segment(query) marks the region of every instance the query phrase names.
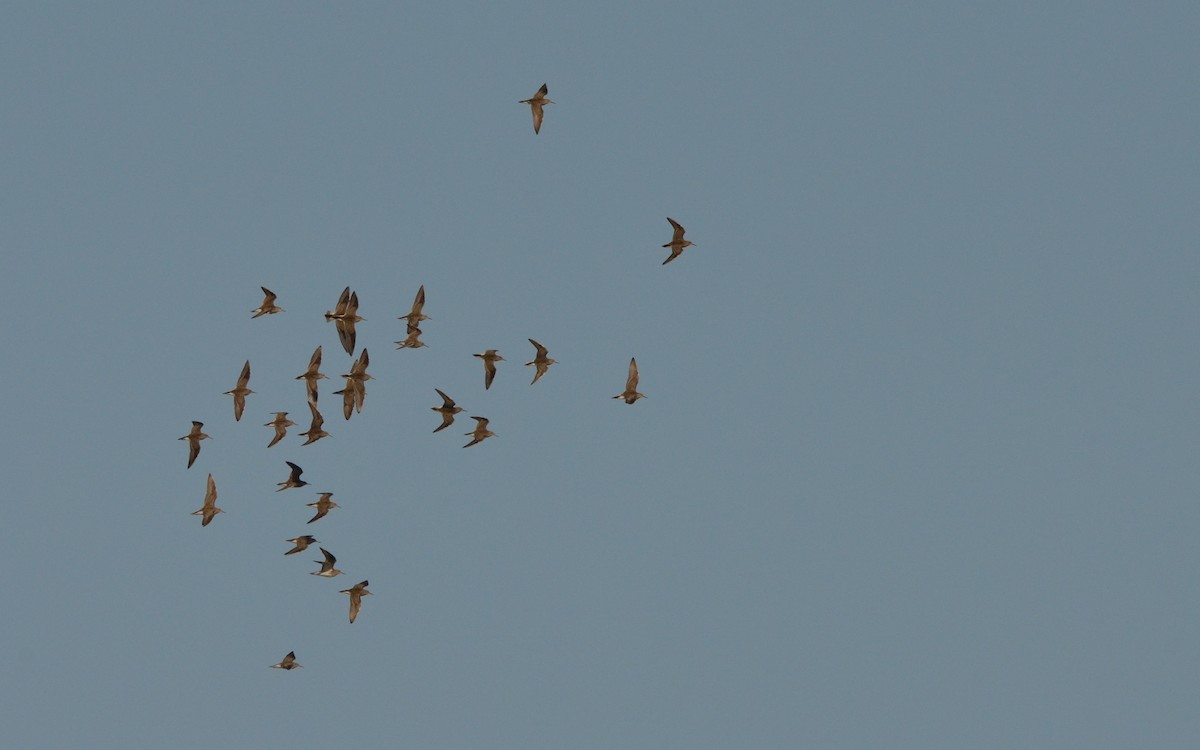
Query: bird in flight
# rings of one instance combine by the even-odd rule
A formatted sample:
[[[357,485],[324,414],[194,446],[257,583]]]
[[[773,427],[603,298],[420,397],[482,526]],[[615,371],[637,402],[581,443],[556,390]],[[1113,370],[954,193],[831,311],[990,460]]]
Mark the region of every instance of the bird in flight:
[[[623,398],[627,404],[634,404],[639,398],[643,398],[646,396],[636,390],[639,382],[639,376],[636,359],[632,357],[629,367],[627,380],[624,392],[613,397],[615,399]]]
[[[233,396],[235,421],[239,421],[243,413],[245,406],[245,396],[254,393],[247,386],[251,373],[250,362],[247,360],[244,365],[237,382],[235,388],[223,394]]]
[[[306,486],[309,483],[300,479],[304,469],[289,461],[284,461],[291,469],[289,477],[283,482],[277,483],[279,487],[276,492],[291,488]]]
[[[330,500],[333,493],[327,492],[319,493],[319,499],[315,502],[306,504],[306,506],[316,508],[317,512],[307,523],[310,524],[327,515],[330,509],[338,507],[338,504]]]
[[[277,669],[290,670],[301,667],[303,666],[295,661],[295,654],[293,650],[287,654],[279,663],[270,666]]]
[[[264,294],[264,299],[260,306],[252,311],[254,314],[251,319],[265,315],[274,314],[284,311],[283,308],[276,306],[275,302],[277,295],[264,287],[260,287]]]
[[[667,219],[674,229],[672,238],[670,242],[661,246],[664,248],[670,248],[671,254],[661,265],[665,265],[673,260],[681,254],[684,248],[695,245],[690,240],[684,240],[685,228],[677,222],[668,216]]]
[[[340,296],[334,310],[325,312],[326,321],[334,320],[340,341],[347,354],[353,355],[356,337],[356,323],[366,319],[357,315],[359,304],[357,294],[346,287]]]
[[[372,594],[366,588],[369,584],[367,580],[364,580],[349,589],[340,591],[350,596],[349,618],[350,624],[354,622],[361,608],[361,602],[362,596]]]
[[[476,416],[470,417],[478,422],[473,431],[465,434],[473,437],[473,440],[463,446],[464,448],[473,446],[496,434],[487,429],[489,422],[487,418]]]
[[[536,348],[536,355],[533,361],[525,363],[525,366],[535,366],[536,372],[531,384],[537,383],[537,380],[547,372],[549,366],[555,364],[556,360],[548,358],[548,349],[530,337],[529,342]]]
[[[535,134],[539,133],[543,118],[543,106],[547,104],[552,104],[555,102],[545,97],[548,93],[548,88],[545,82],[532,98],[518,102],[531,106]]]
[[[410,322],[407,326],[406,337],[403,341],[398,341],[394,342],[398,349],[427,347],[427,345],[418,338],[424,333],[416,324]]]
[[[202,517],[202,526],[206,526],[212,521],[216,514],[225,512],[221,509],[216,507],[215,503],[217,496],[217,491],[214,479],[210,473],[207,479],[207,488],[202,508],[192,513],[192,515],[197,515]]]
[[[430,319],[429,317],[423,314],[422,310],[425,303],[425,290],[423,285],[421,285],[413,302],[410,313],[399,318],[406,320],[409,324],[411,333],[411,328],[416,326],[422,321]]]
[[[318,410],[315,402],[309,401],[308,403],[312,416],[312,420],[309,430],[300,434],[308,438],[303,445],[308,445],[330,435],[323,428],[324,419]]]
[[[179,440],[188,440],[189,454],[187,469],[191,467],[198,456],[200,451],[200,441],[211,437],[202,432],[203,423],[198,421],[192,421],[192,429],[189,434],[179,438]]]
[[[442,425],[433,431],[435,433],[444,429],[453,424],[456,414],[465,410],[456,405],[455,401],[439,389],[435,388],[435,390],[443,400],[444,404],[440,406],[431,407],[431,409],[441,414],[443,421]]]
[[[311,402],[316,403],[318,399],[317,380],[328,377],[319,372],[322,356],[322,347],[318,346],[311,357],[310,362],[306,371],[294,379],[302,379],[306,380],[307,400]]]
[[[317,561],[321,566],[320,570],[312,572],[309,574],[324,577],[334,577],[344,572],[335,568],[336,557],[322,547],[320,550],[324,557],[324,561]]]
[[[287,418],[287,412],[275,412],[275,419],[263,425],[265,426],[274,427],[275,435],[267,447],[272,447],[283,439],[286,435],[287,427],[296,425],[296,423]]]
[[[318,541],[311,535],[305,535],[292,539],[285,540],[294,544],[293,548],[283,554],[289,555],[304,551],[311,544]]]
[[[503,357],[499,355],[495,349],[488,349],[482,354],[474,354],[473,356],[477,357],[483,360],[485,371],[485,390],[490,388],[496,374],[496,367],[495,363],[498,361],[504,361]]]

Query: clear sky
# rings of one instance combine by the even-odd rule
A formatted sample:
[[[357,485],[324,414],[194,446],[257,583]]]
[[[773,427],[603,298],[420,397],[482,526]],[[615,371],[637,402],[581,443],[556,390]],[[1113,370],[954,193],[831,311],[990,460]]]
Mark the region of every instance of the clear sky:
[[[0,30],[0,207],[4,484],[0,731],[9,747],[381,747],[518,750],[726,750],[730,748],[1194,748],[1200,745],[1200,500],[1198,496],[1200,11],[1194,3],[617,2],[597,3],[39,3],[8,6]],[[359,343],[372,353],[366,409],[347,424],[332,393],[351,364],[322,315],[347,285],[361,297]],[[307,416],[300,374],[317,344],[325,348],[321,403],[332,438],[301,447]],[[285,557],[286,539],[310,532],[338,557],[341,578],[314,578],[316,551]],[[418,285],[427,287],[425,350],[395,350]],[[235,424],[228,391],[248,358],[253,368],[245,417]],[[195,516],[211,471],[225,512],[204,529]],[[536,136],[524,100],[546,81],[553,101]],[[468,410],[436,436],[436,386]],[[211,435],[193,469],[179,440],[195,419]],[[697,244],[664,268],[671,215]],[[366,578],[373,593],[351,626],[342,589]],[[644,401],[618,402],[630,356],[639,360]],[[265,423],[279,409],[303,423],[273,449]],[[560,362],[532,387],[532,336]],[[474,354],[491,347],[506,358],[490,391]],[[489,417],[496,437],[463,451],[473,414]],[[309,486],[275,494],[288,460],[303,466]],[[318,491],[331,491],[342,507],[306,526]],[[264,285],[287,312],[251,321]],[[293,648],[303,670],[268,670]]]

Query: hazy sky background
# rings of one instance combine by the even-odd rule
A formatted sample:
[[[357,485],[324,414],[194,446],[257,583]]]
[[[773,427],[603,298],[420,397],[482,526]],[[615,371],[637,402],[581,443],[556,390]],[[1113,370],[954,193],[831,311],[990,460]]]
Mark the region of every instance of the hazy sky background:
[[[1200,11],[1194,3],[284,3],[174,4],[10,4],[0,24],[0,204],[4,484],[0,731],[9,747],[359,747],[627,750],[762,748],[1196,748],[1200,742],[1200,500],[1198,496]],[[358,292],[372,380],[363,413],[345,423],[334,391],[351,364],[323,316],[347,284]],[[302,448],[307,416],[300,374],[317,344],[325,346],[321,403],[332,438]],[[427,287],[426,350],[394,350],[418,285]],[[285,557],[286,539],[310,532],[339,557],[340,578],[314,578],[316,551]],[[235,424],[228,396],[245,359],[254,367],[245,417]],[[195,516],[211,471],[225,512],[204,529]],[[522,104],[545,81],[553,98],[538,136]],[[614,400],[636,355],[646,398],[631,407]],[[211,436],[191,470],[179,440],[196,418]],[[664,268],[671,215],[698,245]],[[366,578],[373,593],[353,626],[340,590]],[[437,386],[468,410],[436,436]],[[533,387],[529,336],[560,363]],[[506,357],[489,392],[474,354],[490,347]],[[497,437],[463,451],[473,414],[490,417]],[[275,290],[286,313],[251,321],[263,285]],[[306,527],[318,491],[332,491],[342,508]],[[276,409],[302,424],[268,451]],[[274,494],[292,460],[312,485]],[[303,670],[267,669],[294,648]]]

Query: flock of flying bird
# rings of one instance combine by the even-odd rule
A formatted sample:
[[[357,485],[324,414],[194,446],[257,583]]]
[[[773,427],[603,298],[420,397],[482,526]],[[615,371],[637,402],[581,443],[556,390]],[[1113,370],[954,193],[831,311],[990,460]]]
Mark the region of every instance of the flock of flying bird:
[[[325,311],[325,321],[334,323],[340,343],[348,355],[353,356],[356,344],[356,324],[364,320],[358,313],[358,294],[346,286],[332,311]],[[306,401],[311,414],[310,428],[302,434],[306,446],[330,435],[323,429],[324,419],[318,408],[318,381],[328,377],[321,373],[322,347],[318,346],[311,357],[307,369],[294,379],[305,381]],[[345,387],[333,394],[342,396],[343,416],[348,421],[354,413],[361,413],[366,398],[366,381],[373,379],[367,372],[370,363],[368,351],[364,348],[345,375]],[[398,318],[406,321],[406,337],[396,343],[398,349],[425,347],[419,323],[431,319],[423,313],[426,297],[423,284],[417,293],[409,313]],[[246,361],[233,388],[224,394],[232,397],[235,421],[240,421],[245,409],[246,397],[254,393],[248,386],[251,376],[250,362]],[[192,514],[201,517],[201,526],[206,526],[223,510],[216,506],[217,491],[215,482],[210,472],[202,507]],[[430,408],[441,416],[443,422],[433,432],[439,432],[454,424],[456,414],[465,410],[442,390],[435,388],[443,404]],[[637,363],[635,357],[630,361],[624,391],[612,397],[631,405],[646,395],[637,390],[639,379]],[[209,438],[202,422],[193,421],[191,432],[178,439],[187,441],[189,470],[199,457],[202,440]],[[544,114],[543,107],[554,102],[547,98],[548,88],[544,83],[532,98],[519,102],[530,106],[535,134],[540,132]],[[537,382],[556,361],[548,356],[548,349],[530,337],[529,342],[535,349],[535,357],[524,365],[536,368],[531,385]],[[684,238],[685,228],[668,216],[673,232],[671,241],[661,246],[671,250],[663,265],[671,262],[693,243]],[[350,597],[349,622],[354,623],[360,611],[363,596],[370,595],[367,579],[340,592]],[[272,448],[286,437],[288,428],[298,424],[288,418],[288,412],[280,411],[264,426],[273,428],[274,434],[267,447]],[[485,389],[490,389],[497,371],[496,363],[505,360],[494,348],[474,356],[483,362]],[[252,311],[252,319],[285,311],[276,304],[277,294],[262,286],[263,302]],[[321,491],[317,501],[305,504],[317,510],[307,524],[318,521],[339,505],[330,499],[334,493]],[[489,420],[481,416],[472,416],[477,426],[468,434],[472,439],[462,447],[473,447],[496,434],[488,429]],[[321,567],[311,575],[332,578],[344,572],[334,567],[338,559],[323,547],[318,547],[324,559],[316,561]],[[304,469],[290,461],[285,461],[291,471],[276,492],[309,485],[301,478]],[[283,555],[299,554],[318,541],[311,535],[304,535],[286,540],[294,546]],[[271,668],[289,670],[299,667],[293,650]]]

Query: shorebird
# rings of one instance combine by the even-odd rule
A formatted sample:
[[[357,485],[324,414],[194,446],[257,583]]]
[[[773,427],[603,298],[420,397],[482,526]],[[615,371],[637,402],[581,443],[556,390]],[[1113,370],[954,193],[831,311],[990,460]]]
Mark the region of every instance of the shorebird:
[[[325,312],[325,319],[334,321],[340,340],[347,354],[352,355],[355,347],[356,331],[355,324],[366,319],[357,315],[359,304],[356,292],[351,292],[350,288],[346,287],[340,296],[334,310]]]
[[[318,541],[311,535],[305,535],[296,538],[285,540],[295,545],[292,549],[284,553],[286,555],[294,554],[305,550],[311,544]]]
[[[346,420],[350,419],[354,411],[356,403],[365,400],[365,391],[360,383],[347,377],[345,387],[341,390],[333,392],[335,395],[343,395],[343,413]],[[358,394],[362,393],[361,400]]]
[[[247,386],[251,372],[249,360],[247,360],[244,365],[237,382],[235,388],[223,394],[233,396],[235,421],[239,421],[243,413],[245,406],[245,399],[246,395],[254,393]]]
[[[627,404],[634,404],[639,398],[643,398],[646,396],[636,390],[638,385],[639,379],[637,364],[635,358],[632,358],[629,367],[627,380],[624,392],[613,397],[615,399],[623,398]]]
[[[526,366],[536,366],[536,373],[531,383],[531,385],[537,382],[538,379],[547,372],[549,366],[555,364],[556,360],[547,357],[548,350],[538,342],[530,338],[529,342],[536,348],[537,352],[534,360],[526,363]]]
[[[281,662],[270,666],[273,668],[277,668],[287,670],[303,667],[295,661],[295,654],[293,650],[285,656]]]
[[[394,342],[398,349],[409,348],[419,348],[428,346],[418,338],[424,333],[416,324],[410,322],[407,326],[407,337],[402,341],[398,341]]]
[[[495,433],[487,429],[489,422],[487,418],[475,416],[470,417],[478,422],[473,431],[465,434],[473,437],[472,441],[462,447],[466,448],[477,444],[490,437],[495,435]]]
[[[421,312],[425,303],[425,291],[423,285],[421,285],[413,302],[410,313],[404,316],[400,316],[399,319],[403,319],[407,321],[409,325],[409,332],[422,321],[431,319]]]
[[[366,588],[369,584],[367,580],[364,580],[349,589],[340,591],[350,596],[349,620],[351,624],[354,622],[361,608],[361,600],[362,596],[372,594]]]
[[[306,380],[306,388],[308,401],[316,403],[318,399],[317,380],[328,377],[318,371],[321,364],[322,354],[322,347],[318,345],[311,358],[307,370],[295,379],[302,379]]]
[[[200,441],[211,437],[202,432],[203,423],[198,421],[193,421],[191,430],[189,434],[179,438],[179,440],[187,440],[189,447],[189,454],[187,468],[191,467],[198,456],[200,451]]]
[[[266,315],[284,312],[283,308],[278,307],[275,303],[277,295],[264,287],[260,287],[265,295],[264,299],[259,308],[252,310],[254,314],[251,319]]]
[[[207,489],[202,508],[192,513],[192,515],[197,515],[202,517],[202,526],[207,526],[216,515],[225,511],[215,506],[215,501],[217,497],[217,492],[215,482],[211,474],[209,474],[207,480]]]
[[[498,361],[504,361],[503,357],[499,355],[495,349],[488,349],[482,354],[474,354],[473,356],[477,357],[483,360],[485,371],[485,390],[490,388],[496,374],[496,367],[495,363]]]
[[[323,428],[324,419],[318,410],[316,404],[311,401],[308,403],[312,416],[312,421],[309,430],[300,434],[308,438],[303,445],[307,445],[315,442],[324,437],[330,436]]]
[[[690,241],[684,239],[685,228],[677,222],[668,216],[667,219],[674,229],[672,239],[669,243],[662,245],[663,248],[670,248],[671,254],[661,265],[665,265],[673,260],[681,254],[684,248],[695,245]]]
[[[312,572],[309,574],[324,577],[334,577],[344,572],[335,568],[336,558],[324,548],[319,548],[324,557],[324,561],[314,561],[321,564],[320,570]]]
[[[547,104],[552,104],[555,102],[545,97],[548,93],[548,86],[544,83],[532,98],[518,102],[531,106],[535,134],[539,133],[543,118],[543,106]]]
[[[275,419],[263,425],[265,426],[274,427],[275,435],[267,447],[272,447],[283,439],[286,435],[287,427],[297,425],[294,421],[289,420],[287,417],[288,412],[275,412]]]
[[[279,487],[276,492],[291,488],[306,486],[308,483],[300,479],[303,469],[297,465],[289,461],[284,461],[291,469],[289,477],[283,482],[277,483]]]
[[[341,376],[347,378],[347,385],[343,392],[336,392],[344,395],[344,412],[349,420],[349,407],[354,406],[359,413],[361,413],[366,396],[365,382],[374,378],[366,372],[369,365],[369,351],[364,347],[359,357],[352,365],[350,372]]]
[[[330,500],[333,493],[327,492],[319,493],[319,500],[315,502],[306,504],[306,506],[316,508],[317,512],[307,523],[310,524],[327,515],[330,509],[338,507],[338,504]]]
[[[461,407],[458,407],[453,399],[452,399],[439,389],[434,388],[444,402],[442,406],[431,407],[431,409],[441,414],[443,421],[442,425],[433,431],[435,433],[444,429],[454,423],[456,414],[465,410]]]

